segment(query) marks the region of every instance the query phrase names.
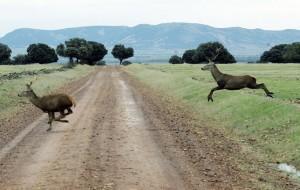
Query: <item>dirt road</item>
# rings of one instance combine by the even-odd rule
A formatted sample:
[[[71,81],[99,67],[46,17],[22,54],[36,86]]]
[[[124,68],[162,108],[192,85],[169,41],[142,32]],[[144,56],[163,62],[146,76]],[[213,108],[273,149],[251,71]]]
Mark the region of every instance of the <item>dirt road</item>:
[[[43,115],[28,126],[0,150],[0,189],[119,189],[124,190],[139,189],[143,190],[154,189],[182,190],[187,189],[246,189],[248,185],[246,181],[248,176],[242,176],[223,153],[220,155],[206,143],[200,141],[195,133],[185,127],[189,124],[181,122],[182,115],[172,115],[171,111],[162,105],[155,103],[155,99],[149,98],[122,73],[120,69],[107,67],[100,69],[83,85],[74,92],[77,101],[77,105],[73,114],[67,117],[70,123],[54,123],[52,132],[47,132],[47,116]],[[232,151],[237,147],[227,142],[226,147]],[[225,149],[221,145],[216,148]],[[163,117],[163,111],[167,113]],[[208,131],[206,137],[210,136]]]

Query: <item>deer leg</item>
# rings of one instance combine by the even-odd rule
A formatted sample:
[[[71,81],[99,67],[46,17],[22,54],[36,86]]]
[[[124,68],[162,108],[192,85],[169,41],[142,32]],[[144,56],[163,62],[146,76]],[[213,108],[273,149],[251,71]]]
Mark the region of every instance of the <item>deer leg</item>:
[[[55,121],[60,122],[68,123],[70,121],[66,120],[62,120],[65,116],[65,114],[62,115],[61,115],[56,119],[55,120]]]
[[[74,113],[73,112],[71,108],[67,108],[68,112],[67,111],[67,115]]]
[[[48,124],[52,123],[51,122],[51,114],[52,113],[48,112]]]
[[[56,119],[54,120],[58,122],[68,123],[70,121],[66,120]]]
[[[208,96],[208,102],[211,101],[213,102],[213,100],[212,96],[214,92],[215,91],[224,89],[222,88],[218,86],[219,87],[216,87],[212,89],[211,90]]]
[[[73,112],[71,108],[67,108],[68,112],[63,114],[66,115],[64,116],[72,114]]]
[[[69,121],[67,120],[61,120],[67,115],[63,112],[65,111],[63,110],[61,111],[60,112],[60,116],[58,118],[54,118],[55,121],[67,123]]]
[[[63,112],[65,111],[60,111],[60,115],[57,119],[59,120],[65,117],[67,115]]]
[[[254,87],[250,87],[250,88],[255,89],[263,89],[267,96],[273,98],[273,96],[271,96],[275,93],[269,91],[265,85],[266,84],[263,83],[259,84],[255,84],[255,86]]]
[[[49,131],[52,129],[52,122],[54,118],[55,114],[54,116],[54,112],[48,112],[49,120],[48,125],[49,123],[49,128],[46,130]]]

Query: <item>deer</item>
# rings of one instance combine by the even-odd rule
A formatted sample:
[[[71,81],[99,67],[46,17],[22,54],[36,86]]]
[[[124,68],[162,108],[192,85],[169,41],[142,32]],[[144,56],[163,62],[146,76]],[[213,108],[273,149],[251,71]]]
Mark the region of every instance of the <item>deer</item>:
[[[35,92],[33,90],[31,86],[32,86],[32,82],[28,83],[30,84],[26,84],[26,90],[17,95],[20,97],[24,97],[28,98],[31,103],[35,106],[37,107],[45,113],[48,113],[49,121],[48,120],[49,128],[48,127],[47,131],[51,131],[52,129],[52,122],[55,121],[67,123],[70,121],[66,120],[61,120],[64,118],[68,115],[72,114],[73,112],[71,108],[76,106],[74,99],[70,96],[66,94],[56,94],[48,95],[41,97],[37,96]],[[60,116],[57,118],[55,118],[55,112],[59,112]],[[65,110],[67,110],[67,113],[65,113]]]
[[[248,75],[240,76],[235,76],[223,73],[220,71],[214,62],[220,53],[221,48],[220,48],[216,50],[216,53],[212,58],[206,57],[209,63],[200,69],[204,71],[206,70],[210,71],[212,75],[218,86],[214,88],[212,88],[207,98],[208,98],[208,102],[211,101],[213,102],[213,98],[212,98],[214,91],[222,90],[226,89],[227,90],[239,90],[244,88],[255,89],[263,89],[267,97],[269,97],[273,98],[274,93],[269,91],[264,83],[258,84],[256,82],[256,78]]]

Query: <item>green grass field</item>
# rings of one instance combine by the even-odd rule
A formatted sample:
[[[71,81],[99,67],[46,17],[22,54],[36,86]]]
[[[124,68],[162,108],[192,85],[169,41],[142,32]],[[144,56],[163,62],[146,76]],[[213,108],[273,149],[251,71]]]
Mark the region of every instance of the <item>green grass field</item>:
[[[10,65],[0,66],[0,75],[6,74],[14,72],[31,71],[37,71],[43,69],[57,69],[61,67],[61,65],[59,64],[30,64],[28,65]]]
[[[265,83],[270,90],[275,93],[274,99],[267,98],[262,90],[255,90],[245,89],[238,91],[217,91],[214,95],[214,102],[207,102],[207,96],[211,88],[217,86],[209,71],[199,70],[204,65],[172,65],[168,64],[152,65],[142,65],[134,64],[125,68],[127,71],[151,87],[185,102],[199,114],[199,118],[203,121],[217,127],[223,128],[236,139],[253,147],[257,150],[270,162],[286,162],[300,168],[300,104],[296,103],[298,98],[300,98],[300,64],[279,64],[273,65],[267,64],[261,65],[249,64],[219,65],[220,70],[226,73],[236,75],[251,75],[257,78],[258,83]]]
[[[42,74],[30,76],[30,75],[10,80],[0,80],[0,119],[8,118],[20,109],[26,100],[17,96],[18,93],[25,89],[25,84],[31,82],[29,81],[34,81],[33,88],[39,94],[46,94],[60,87],[64,84],[80,78],[86,75],[92,71],[92,67],[79,65],[73,69],[69,69],[64,71],[57,72],[53,72],[48,74]],[[0,66],[0,76],[11,73],[15,72],[20,73],[24,71],[38,71],[42,69],[47,70],[59,69],[62,66],[58,64],[49,64],[45,65],[33,64],[35,65],[11,66]]]

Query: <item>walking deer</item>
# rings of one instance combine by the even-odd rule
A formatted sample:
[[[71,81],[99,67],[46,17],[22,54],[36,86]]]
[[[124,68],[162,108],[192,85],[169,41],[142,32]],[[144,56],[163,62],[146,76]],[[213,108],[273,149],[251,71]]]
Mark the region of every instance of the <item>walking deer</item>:
[[[239,90],[244,88],[257,89],[263,89],[266,95],[267,96],[273,98],[273,96],[271,96],[275,93],[269,91],[264,83],[258,84],[256,82],[256,78],[253,77],[248,75],[240,76],[234,76],[227,74],[221,72],[215,64],[214,61],[218,56],[220,52],[220,49],[217,49],[216,54],[213,58],[206,58],[209,62],[208,64],[201,68],[201,70],[209,70],[211,73],[218,86],[212,89],[211,90],[208,96],[208,101],[213,101],[212,94],[213,96],[214,91],[226,89],[229,90]]]
[[[26,90],[17,95],[20,97],[27,97],[31,103],[43,111],[43,112],[48,113],[49,121],[48,120],[49,128],[46,130],[49,131],[52,129],[52,123],[53,121],[64,122],[68,122],[68,120],[61,120],[68,115],[73,113],[72,109],[71,108],[72,106],[76,107],[76,104],[73,99],[73,98],[68,95],[64,94],[57,94],[49,95],[41,97],[38,97],[31,87],[32,83],[31,81],[29,84],[26,84]],[[60,116],[57,118],[55,118],[55,112],[59,112]],[[65,113],[65,110],[67,110],[67,113]]]

